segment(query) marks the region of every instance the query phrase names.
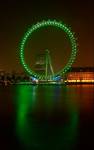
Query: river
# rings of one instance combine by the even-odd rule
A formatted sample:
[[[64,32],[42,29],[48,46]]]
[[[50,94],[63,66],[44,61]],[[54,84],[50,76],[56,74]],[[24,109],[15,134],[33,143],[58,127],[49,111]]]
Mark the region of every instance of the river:
[[[94,136],[93,132],[94,124],[94,85],[68,85],[64,86],[60,85],[11,85],[9,86],[0,86],[0,148],[5,150],[9,148],[14,150],[18,149],[23,150],[61,150],[77,150],[90,149],[94,148],[94,141],[93,143]]]

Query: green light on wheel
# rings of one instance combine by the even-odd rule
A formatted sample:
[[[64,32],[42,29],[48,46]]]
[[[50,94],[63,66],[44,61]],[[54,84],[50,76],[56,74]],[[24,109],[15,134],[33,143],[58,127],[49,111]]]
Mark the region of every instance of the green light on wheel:
[[[33,77],[37,76],[39,78],[45,79],[45,75],[41,75],[36,73],[37,72],[32,71],[32,70],[25,61],[24,54],[25,49],[25,45],[28,40],[28,39],[31,35],[32,38],[32,33],[35,31],[44,27],[50,26],[54,27],[58,28],[57,27],[62,30],[67,34],[71,44],[71,55],[67,63],[64,68],[63,68],[53,76],[56,77],[58,75],[62,75],[66,73],[71,67],[71,66],[74,61],[76,57],[77,51],[77,47],[76,40],[74,36],[74,34],[66,25],[61,22],[57,22],[56,20],[48,20],[46,21],[38,22],[38,23],[32,26],[31,27],[25,34],[22,40],[20,47],[20,60],[22,65],[25,70],[30,76],[35,76]],[[53,78],[52,74],[51,77],[52,78]]]

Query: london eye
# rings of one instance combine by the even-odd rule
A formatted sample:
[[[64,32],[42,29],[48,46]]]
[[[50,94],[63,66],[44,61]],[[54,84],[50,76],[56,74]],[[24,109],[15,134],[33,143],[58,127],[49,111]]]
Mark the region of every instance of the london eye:
[[[49,79],[53,80],[60,76],[62,76],[66,74],[66,73],[71,67],[76,57],[77,51],[77,47],[76,40],[74,34],[71,30],[72,29],[70,29],[63,23],[59,22],[55,20],[49,20],[45,21],[39,22],[34,25],[33,25],[28,29],[23,38],[20,45],[20,60],[22,65],[24,69],[28,74],[28,75],[33,77],[38,80],[49,80]],[[58,28],[62,31],[64,31],[67,36],[69,41],[70,41],[71,45],[71,53],[69,58],[68,61],[64,67],[62,67],[62,69],[55,73],[51,62],[50,50],[48,49],[45,50],[45,69],[44,73],[40,74],[32,69],[26,62],[25,59],[25,49],[26,41],[27,43],[30,37],[32,38],[34,32],[36,31],[36,32],[44,27],[49,27],[49,26],[53,27]],[[50,69],[50,71],[48,71],[48,66]]]

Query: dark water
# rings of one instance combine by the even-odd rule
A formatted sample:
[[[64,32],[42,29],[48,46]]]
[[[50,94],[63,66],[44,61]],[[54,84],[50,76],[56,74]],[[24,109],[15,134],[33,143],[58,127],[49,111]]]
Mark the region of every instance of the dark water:
[[[94,149],[94,135],[93,131],[94,127],[94,85],[78,85],[62,86],[44,85],[40,86],[22,85],[18,85],[16,86],[12,86],[0,87],[0,150],[4,149],[36,150],[73,150]]]

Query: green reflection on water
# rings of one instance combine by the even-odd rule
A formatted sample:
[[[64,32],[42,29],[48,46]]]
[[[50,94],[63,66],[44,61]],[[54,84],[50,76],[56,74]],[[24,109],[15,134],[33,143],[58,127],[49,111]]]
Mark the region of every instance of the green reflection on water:
[[[34,148],[39,150],[46,149],[52,149],[57,150],[61,149],[68,150],[72,149],[75,144],[75,139],[77,134],[78,114],[78,110],[76,106],[72,100],[72,98],[75,98],[75,90],[73,89],[70,94],[69,89],[68,87],[60,86],[32,86],[20,85],[22,86],[17,86],[17,102],[18,100],[17,109],[17,123],[16,121],[17,134],[22,143],[28,149]]]

